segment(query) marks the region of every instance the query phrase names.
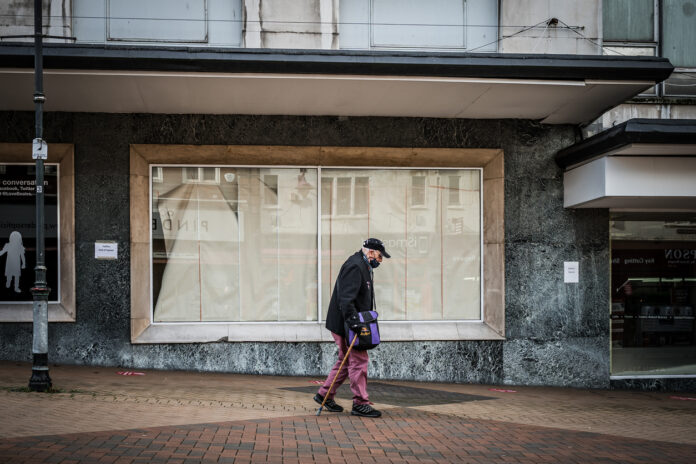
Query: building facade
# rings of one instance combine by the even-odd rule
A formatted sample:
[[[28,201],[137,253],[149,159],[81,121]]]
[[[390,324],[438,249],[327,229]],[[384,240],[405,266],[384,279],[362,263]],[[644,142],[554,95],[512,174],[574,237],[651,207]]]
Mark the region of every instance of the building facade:
[[[690,2],[570,2],[459,0],[405,3],[387,0],[225,1],[218,0],[116,1],[45,1],[45,139],[50,144],[47,171],[47,258],[49,265],[49,360],[60,363],[292,375],[322,375],[332,362],[334,346],[322,322],[339,265],[370,235],[383,239],[393,257],[376,271],[376,301],[384,343],[371,354],[370,375],[374,378],[561,386],[693,389],[695,372],[696,193],[687,178],[695,173],[691,96]],[[31,269],[34,257],[31,181],[33,46],[20,36],[32,32],[32,1],[1,8],[0,122],[1,226],[7,284],[0,305],[0,359],[27,360],[31,357]]]

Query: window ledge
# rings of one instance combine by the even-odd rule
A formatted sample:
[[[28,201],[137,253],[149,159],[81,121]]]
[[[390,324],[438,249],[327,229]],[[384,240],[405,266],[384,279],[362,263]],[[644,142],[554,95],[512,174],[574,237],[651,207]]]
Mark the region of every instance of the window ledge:
[[[167,343],[255,342],[334,342],[331,334],[324,326],[324,322],[260,322],[260,323],[169,323],[151,324],[138,336],[133,339],[133,343],[140,344]],[[504,336],[482,321],[404,322],[384,321],[380,323],[380,337],[383,342],[395,341],[460,340],[504,340]]]
[[[0,321],[16,323],[23,322],[33,322],[33,303],[24,303],[20,304],[3,304],[0,308]],[[48,322],[75,322],[74,308],[70,308],[60,303],[48,303]]]

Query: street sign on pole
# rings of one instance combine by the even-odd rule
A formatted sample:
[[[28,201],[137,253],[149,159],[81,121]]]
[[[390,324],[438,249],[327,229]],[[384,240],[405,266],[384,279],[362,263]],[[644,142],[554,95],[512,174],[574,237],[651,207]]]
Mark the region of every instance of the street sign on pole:
[[[34,160],[39,160],[37,159],[46,160],[47,158],[47,151],[48,153],[47,145],[45,141],[39,138],[34,138],[32,146],[32,155]]]

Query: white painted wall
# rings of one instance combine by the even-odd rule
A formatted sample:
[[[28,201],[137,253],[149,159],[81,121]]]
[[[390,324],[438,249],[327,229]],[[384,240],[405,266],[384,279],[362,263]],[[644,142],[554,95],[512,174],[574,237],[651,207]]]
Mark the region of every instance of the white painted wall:
[[[500,0],[500,35],[503,39],[499,46],[499,51],[505,53],[582,54],[602,54],[600,49],[602,24],[602,0]],[[558,25],[546,25],[546,21],[554,17],[559,20]],[[523,30],[533,25],[538,26],[523,32]],[[565,26],[578,27],[572,30]]]
[[[338,48],[338,0],[295,0],[291,1],[283,0],[243,0],[243,7],[246,13],[243,43],[247,48],[312,49],[333,49]]]

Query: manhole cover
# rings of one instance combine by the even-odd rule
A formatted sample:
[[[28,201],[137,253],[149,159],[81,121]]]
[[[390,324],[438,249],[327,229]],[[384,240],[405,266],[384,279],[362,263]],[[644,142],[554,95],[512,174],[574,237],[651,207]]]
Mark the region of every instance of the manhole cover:
[[[376,403],[381,403],[405,407],[445,404],[485,400],[495,399],[497,398],[478,395],[473,395],[430,389],[395,385],[377,382],[368,382],[368,391],[370,400]],[[353,395],[347,382],[338,389],[336,396],[338,398],[352,401]],[[318,391],[318,386],[307,386],[305,387],[290,387],[282,388],[285,390],[314,394]]]

